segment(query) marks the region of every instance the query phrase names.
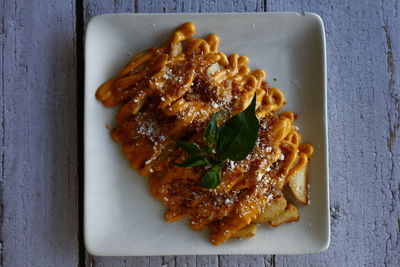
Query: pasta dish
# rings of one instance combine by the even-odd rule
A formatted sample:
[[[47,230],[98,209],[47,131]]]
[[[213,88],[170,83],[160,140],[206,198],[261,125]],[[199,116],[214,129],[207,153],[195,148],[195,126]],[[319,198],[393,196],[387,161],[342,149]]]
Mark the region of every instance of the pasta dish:
[[[298,208],[287,200],[283,193],[284,187],[288,187],[298,202],[306,205],[308,201],[308,180],[305,173],[314,148],[310,145],[301,143],[301,137],[294,123],[298,116],[291,112],[278,112],[286,104],[285,97],[279,89],[269,87],[264,70],[250,70],[248,57],[234,54],[228,56],[218,50],[219,36],[212,34],[203,39],[193,37],[196,30],[195,25],[189,22],[179,26],[165,45],[144,50],[132,57],[119,74],[100,86],[95,96],[106,107],[120,107],[116,115],[117,127],[111,130],[111,137],[122,146],[123,153],[133,167],[143,176],[148,176],[151,193],[166,206],[165,221],[173,222],[187,217],[189,226],[194,230],[210,229],[210,243],[218,245],[232,238],[243,238],[253,236],[258,224],[265,223],[275,226],[299,220]],[[219,180],[216,186],[205,188],[199,182],[212,167],[193,164],[191,168],[179,165],[189,159],[188,150],[179,145],[180,141],[200,147],[209,147],[203,135],[215,115],[217,128],[222,126],[231,118],[246,111],[253,102],[258,122],[254,145],[242,161],[228,158],[218,161]]]

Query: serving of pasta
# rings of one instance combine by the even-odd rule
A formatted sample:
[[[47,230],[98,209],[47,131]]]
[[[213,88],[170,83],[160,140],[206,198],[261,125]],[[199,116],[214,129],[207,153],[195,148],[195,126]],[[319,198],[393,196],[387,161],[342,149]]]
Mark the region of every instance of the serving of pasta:
[[[195,25],[189,22],[178,27],[170,39],[164,46],[147,49],[133,56],[120,73],[99,87],[95,96],[106,107],[119,107],[116,117],[117,126],[111,132],[112,138],[122,146],[123,153],[133,167],[143,176],[148,176],[151,193],[166,206],[165,220],[171,222],[187,218],[190,226],[193,230],[210,229],[210,242],[215,245],[219,245],[231,238],[247,238],[255,235],[257,224],[267,223],[274,226],[299,220],[299,212],[295,205],[289,202],[283,193],[285,187],[289,188],[296,201],[304,205],[308,205],[308,181],[306,172],[313,149],[311,145],[301,143],[301,137],[294,123],[298,115],[291,112],[279,112],[286,103],[285,97],[279,89],[270,87],[265,80],[266,76],[265,72],[259,69],[251,71],[247,57],[234,54],[227,56],[218,50],[219,37],[213,33],[204,39],[192,37],[196,31]],[[219,113],[217,125],[222,125],[229,119],[245,110],[251,103],[255,96],[255,113],[259,122],[258,135],[253,149],[242,161],[226,160],[221,163],[221,181],[215,188],[204,188],[198,183],[208,170],[208,166],[181,167],[176,165],[188,159],[188,153],[177,144],[177,140],[185,140],[203,147],[205,143],[203,134],[213,115]]]

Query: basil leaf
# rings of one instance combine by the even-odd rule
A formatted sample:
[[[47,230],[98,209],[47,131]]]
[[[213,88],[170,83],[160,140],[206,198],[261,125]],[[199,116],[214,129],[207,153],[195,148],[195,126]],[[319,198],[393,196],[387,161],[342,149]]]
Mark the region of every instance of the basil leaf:
[[[201,154],[201,150],[199,146],[197,144],[185,141],[175,140],[175,141],[187,154],[192,156]]]
[[[217,153],[224,159],[229,159],[233,161],[239,161],[245,159],[249,153],[253,150],[255,144],[258,136],[259,122],[255,113],[256,99],[256,95],[255,93],[251,104],[242,112],[229,119],[220,129],[217,142]]]
[[[219,129],[217,123],[217,119],[218,113],[214,113],[211,118],[211,119],[206,128],[204,133],[203,134],[204,139],[210,144],[212,145],[216,144],[218,136]]]
[[[207,188],[209,189],[217,187],[220,183],[221,177],[221,167],[217,165],[215,165],[206,173],[205,173],[201,180],[200,184],[203,188]]]
[[[195,156],[182,163],[174,163],[174,165],[181,167],[193,167],[197,166],[208,165],[209,163],[204,157],[200,156]]]

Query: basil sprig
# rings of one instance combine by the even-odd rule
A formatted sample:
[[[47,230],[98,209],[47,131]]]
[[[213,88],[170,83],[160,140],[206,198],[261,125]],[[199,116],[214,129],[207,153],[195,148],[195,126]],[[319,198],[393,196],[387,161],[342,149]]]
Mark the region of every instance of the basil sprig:
[[[240,161],[246,158],[249,153],[253,150],[258,136],[259,122],[255,114],[256,98],[255,94],[251,103],[245,110],[226,121],[224,125],[218,128],[217,121],[218,113],[214,113],[202,136],[206,142],[206,146],[202,149],[197,144],[185,141],[176,140],[176,143],[191,157],[186,161],[180,164],[175,163],[178,167],[209,166],[209,170],[205,173],[200,182],[200,185],[205,188],[215,188],[221,183],[221,168],[226,160]]]

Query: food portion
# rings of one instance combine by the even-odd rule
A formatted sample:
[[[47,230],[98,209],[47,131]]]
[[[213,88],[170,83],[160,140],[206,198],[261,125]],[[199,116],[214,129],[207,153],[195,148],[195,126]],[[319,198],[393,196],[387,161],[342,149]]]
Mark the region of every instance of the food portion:
[[[284,187],[288,186],[297,202],[308,205],[308,182],[306,171],[313,149],[311,145],[301,143],[301,136],[293,123],[297,116],[291,112],[277,112],[285,105],[285,97],[279,89],[270,87],[265,80],[267,74],[262,70],[250,70],[248,57],[233,54],[228,56],[218,50],[219,40],[217,35],[212,34],[203,39],[193,37],[196,31],[194,23],[185,23],[174,32],[170,40],[164,46],[151,48],[136,54],[116,76],[99,87],[95,97],[107,107],[120,106],[116,115],[117,127],[111,131],[112,139],[121,144],[124,155],[141,175],[148,176],[151,193],[167,207],[165,219],[170,222],[186,218],[192,230],[210,229],[210,242],[216,246],[232,238],[247,238],[255,235],[257,224],[266,223],[275,226],[299,220],[298,209],[283,196]]]

